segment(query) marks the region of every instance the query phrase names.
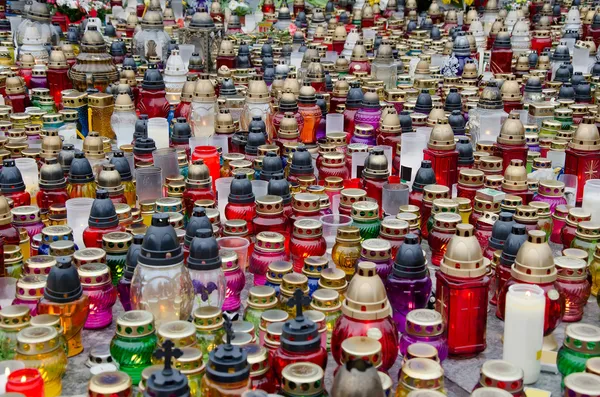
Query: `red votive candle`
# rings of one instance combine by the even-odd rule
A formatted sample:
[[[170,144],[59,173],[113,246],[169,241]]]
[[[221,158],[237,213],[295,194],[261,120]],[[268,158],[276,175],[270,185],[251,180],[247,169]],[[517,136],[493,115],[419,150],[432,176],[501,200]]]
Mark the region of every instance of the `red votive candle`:
[[[28,397],[44,397],[44,383],[41,374],[37,369],[31,368],[24,368],[10,373],[7,380],[6,388],[6,392],[15,392],[23,394]]]

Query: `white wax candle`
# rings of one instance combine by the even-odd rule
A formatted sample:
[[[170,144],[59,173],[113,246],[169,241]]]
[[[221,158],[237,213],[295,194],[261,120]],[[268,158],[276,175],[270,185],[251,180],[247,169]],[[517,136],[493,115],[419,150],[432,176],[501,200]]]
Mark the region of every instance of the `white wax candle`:
[[[524,370],[524,384],[535,383],[538,379],[541,368],[540,360],[544,333],[545,298],[543,290],[538,285],[517,284],[510,286],[506,298],[506,306],[504,334],[503,359]]]

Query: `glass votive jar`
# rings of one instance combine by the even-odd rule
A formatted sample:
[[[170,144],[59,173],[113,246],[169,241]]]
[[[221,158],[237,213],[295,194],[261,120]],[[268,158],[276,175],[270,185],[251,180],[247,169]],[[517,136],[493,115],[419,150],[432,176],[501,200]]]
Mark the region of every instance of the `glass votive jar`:
[[[68,345],[63,333],[63,328],[60,320],[60,316],[56,315],[48,314],[41,314],[35,316],[31,318],[30,323],[31,326],[49,326],[54,328],[57,330],[59,337],[59,341],[64,351],[68,356]]]
[[[341,345],[341,350],[340,365],[345,365],[347,362],[360,359],[370,364],[375,368],[381,367],[382,363],[382,358],[381,351],[382,347],[380,342],[373,338],[366,336],[354,336],[344,340]]]
[[[566,256],[554,257],[554,263],[558,273],[556,283],[558,292],[565,298],[565,311],[562,320],[566,322],[576,322],[581,320],[583,316],[585,306],[590,296],[591,290],[591,286],[588,280],[588,267],[586,261],[578,258]]]
[[[337,291],[328,289],[318,289],[313,294],[310,306],[310,310],[321,312],[325,317],[325,323],[327,330],[327,338],[326,349],[330,349],[331,336],[337,320],[341,315],[341,307],[340,296]]]
[[[574,372],[584,372],[587,360],[591,358],[600,356],[600,328],[594,325],[579,323],[575,323],[567,326],[565,332],[565,337],[562,347],[558,350],[557,363],[558,369],[562,376],[565,377]]]
[[[514,397],[525,397],[525,393],[523,389],[524,385],[523,379],[524,377],[523,370],[509,362],[501,360],[487,360],[481,367],[479,383],[475,386],[474,390],[482,388],[492,387],[504,390],[509,393]]]
[[[407,361],[403,364],[399,381],[396,393],[396,397],[407,397],[412,390],[424,389],[439,391],[445,394],[444,385],[444,372],[440,364],[432,360],[424,358],[415,358]]]
[[[30,238],[41,232],[44,227],[44,223],[41,221],[40,210],[38,206],[32,205],[30,206],[24,206],[16,207],[11,210],[12,214],[12,222],[14,226],[18,228],[22,228],[26,230]]]
[[[55,258],[49,255],[40,255],[36,256],[33,256],[26,260],[23,266],[23,275],[43,275],[47,276],[49,273],[51,268],[55,266],[56,262]]]
[[[574,239],[571,244],[571,248],[577,248],[586,251],[588,254],[588,264],[591,263],[596,245],[600,240],[600,222],[588,221],[584,221],[578,223]]]
[[[25,361],[27,367],[37,369],[43,378],[44,396],[53,397],[60,396],[62,391],[62,378],[66,371],[67,365],[67,356],[61,346],[58,333],[55,328],[44,326],[37,326],[27,328],[19,332],[17,336],[16,359]]]
[[[346,291],[348,287],[348,282],[346,278],[346,275],[343,270],[331,267],[325,269],[321,272],[321,276],[319,282],[319,289],[329,289],[338,292],[339,296],[340,302],[344,299]]]
[[[201,350],[195,347],[187,347],[179,349],[182,351],[182,355],[174,360],[175,362],[174,367],[186,376],[190,390],[190,396],[200,395],[201,385],[201,380],[205,373],[205,365],[202,357],[203,355]],[[162,365],[159,367],[162,369]]]
[[[106,253],[106,263],[110,271],[112,284],[116,286],[121,278],[123,274],[126,263],[127,252],[133,241],[133,237],[130,233],[122,232],[112,232],[102,235],[102,248]]]
[[[406,355],[408,346],[414,343],[426,343],[436,348],[438,352],[438,356],[441,361],[445,360],[448,355],[448,349],[446,337],[444,335],[444,327],[441,314],[433,310],[425,309],[417,309],[409,312],[406,319],[406,331],[402,335],[400,341],[400,351],[402,355]]]
[[[3,257],[4,267],[3,271],[6,276],[14,278],[19,279],[21,275],[23,264],[23,256],[20,247],[16,245],[4,245],[3,249],[4,249]]]
[[[278,304],[278,301],[273,288],[266,286],[253,286],[249,291],[243,318],[244,321],[248,321],[254,324],[255,330],[259,328],[262,314],[266,311],[277,308]]]
[[[561,239],[563,247],[567,248],[571,247],[572,242],[575,238],[577,227],[580,222],[587,221],[591,221],[591,214],[587,211],[581,208],[573,208],[569,209],[565,224],[561,232]]]
[[[226,285],[225,300],[223,304],[222,310],[227,311],[234,312],[238,311],[241,305],[241,293],[245,285],[245,274],[238,264],[238,258],[236,253],[231,250],[220,250],[220,254],[222,265],[221,267],[224,273],[226,281]]]
[[[90,396],[101,397],[111,396],[118,397],[126,397],[132,395],[132,379],[126,374],[119,371],[110,371],[94,375],[90,380],[88,386],[88,392]]]
[[[573,373],[564,378],[565,396],[582,396],[584,395],[592,397],[597,397],[600,395],[597,390],[600,390],[600,379],[597,375],[586,373]]]
[[[117,296],[117,290],[112,284],[110,270],[106,264],[98,263],[91,263],[80,266],[77,270],[84,293],[88,295],[90,310],[84,326],[85,329],[98,329],[106,327],[112,323],[112,308],[116,302]]]
[[[264,339],[264,346],[269,352],[270,358],[272,358],[275,352],[279,348],[281,343],[280,339],[282,335],[285,322],[280,322],[276,323],[268,324],[266,333]]]
[[[287,261],[276,261],[269,264],[266,278],[267,278],[265,285],[273,288],[277,296],[279,295],[280,288],[282,281],[284,275],[293,272],[293,266],[291,262]]]
[[[150,312],[142,310],[132,310],[121,314],[117,320],[116,333],[111,342],[110,347],[110,353],[114,360],[118,365],[120,371],[127,373],[135,384],[139,383],[142,371],[152,364],[152,359],[158,340],[155,332],[154,317]]]
[[[568,205],[557,205],[553,214],[552,215],[552,219],[553,223],[552,230],[550,237],[550,241],[556,244],[562,244],[561,232],[566,223],[566,219],[570,208]]]
[[[30,323],[31,314],[28,306],[24,305],[12,305],[0,309],[0,361],[13,359],[15,356],[15,350],[17,346],[17,336],[20,331],[28,327]]]
[[[13,300],[12,305],[25,305],[29,307],[31,315],[34,316],[37,314],[37,304],[43,295],[44,288],[46,284],[46,276],[40,275],[26,275],[17,280],[15,300]]]
[[[308,280],[309,296],[312,296],[313,292],[317,290],[318,286],[318,282],[320,278],[321,272],[328,266],[329,262],[327,256],[310,256],[304,259],[304,266],[302,270],[302,274],[306,276]]]
[[[283,310],[277,309],[272,309],[266,311],[261,314],[260,323],[258,329],[258,339],[259,345],[263,346],[267,330],[270,324],[278,323],[282,323],[288,320],[289,314]]]
[[[170,340],[173,344],[175,349],[176,348],[196,347],[197,341],[196,329],[193,323],[181,320],[176,320],[161,324],[157,330],[158,346],[162,346],[166,340]],[[153,356],[152,360],[153,364],[163,363],[165,359],[159,359]]]
[[[85,248],[75,252],[73,255],[73,261],[76,267],[79,267],[85,264],[96,263],[106,263],[106,253],[103,249],[99,248]]]
[[[193,313],[193,322],[196,329],[197,345],[202,351],[204,361],[208,363],[209,353],[215,349],[221,342],[224,331],[223,326],[224,322],[223,315],[220,309],[212,306],[205,306],[196,309]]]
[[[308,280],[305,275],[297,273],[289,273],[284,276],[280,291],[279,301],[279,308],[287,312],[292,318],[296,317],[296,305],[288,305],[288,303],[293,297],[296,290],[300,288],[304,295],[308,295],[309,290],[308,285]],[[309,309],[309,304],[303,306],[304,311]]]
[[[251,369],[250,372],[251,390],[262,390],[268,393],[276,393],[279,389],[279,383],[270,365],[269,352],[265,347],[255,344],[251,344],[244,347],[244,349],[247,353],[247,359]]]

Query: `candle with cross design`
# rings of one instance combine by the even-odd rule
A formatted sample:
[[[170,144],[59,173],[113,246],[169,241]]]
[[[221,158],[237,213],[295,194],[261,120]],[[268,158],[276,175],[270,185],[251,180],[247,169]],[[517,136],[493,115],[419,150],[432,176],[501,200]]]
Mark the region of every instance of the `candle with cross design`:
[[[310,304],[311,298],[305,294],[301,289],[296,289],[292,298],[287,301],[288,306],[295,306],[296,310],[296,317],[285,322],[283,326],[283,331],[280,340],[280,346],[274,353],[272,358],[273,368],[280,381],[282,380],[282,374],[285,367],[290,364],[300,362],[309,362],[320,366],[324,371],[327,364],[327,350],[321,346],[321,340],[318,327],[315,323],[303,315],[303,307]]]
[[[237,397],[249,390],[251,385],[250,376],[250,366],[248,362],[246,350],[231,344],[234,333],[232,327],[231,321],[225,317],[224,327],[226,334],[226,343],[220,345],[214,350],[210,352],[206,373],[202,380],[201,395],[205,396],[224,397]]]
[[[166,340],[162,345],[162,349],[157,349],[154,353],[154,357],[158,359],[164,359],[164,368],[151,374],[146,383],[144,396],[154,396],[167,395],[171,397],[186,397],[190,396],[190,390],[187,377],[180,372],[179,370],[172,368],[174,361],[183,355],[182,350],[178,349],[171,340]]]

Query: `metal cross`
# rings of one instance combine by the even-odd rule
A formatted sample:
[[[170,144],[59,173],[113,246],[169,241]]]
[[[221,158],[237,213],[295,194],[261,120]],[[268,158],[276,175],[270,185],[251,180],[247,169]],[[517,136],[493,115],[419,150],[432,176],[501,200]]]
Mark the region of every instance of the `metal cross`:
[[[292,298],[287,301],[287,306],[291,307],[296,306],[296,317],[302,317],[303,313],[302,312],[304,305],[310,304],[311,298],[305,295],[301,289],[296,289],[294,293]]]
[[[226,334],[226,342],[229,346],[234,338],[234,333],[231,320],[226,316],[224,316],[224,327]]]
[[[172,358],[179,358],[184,354],[180,349],[176,348],[174,344],[171,340],[167,339],[162,345],[162,349],[158,349],[154,352],[154,356],[158,359],[163,359],[164,357],[165,365],[164,370],[170,371],[172,362],[171,361]]]

